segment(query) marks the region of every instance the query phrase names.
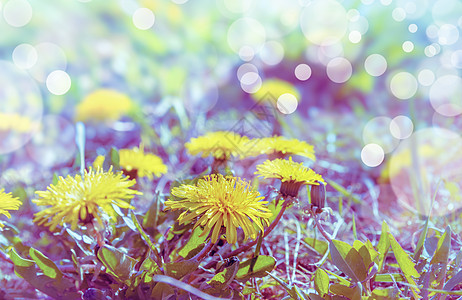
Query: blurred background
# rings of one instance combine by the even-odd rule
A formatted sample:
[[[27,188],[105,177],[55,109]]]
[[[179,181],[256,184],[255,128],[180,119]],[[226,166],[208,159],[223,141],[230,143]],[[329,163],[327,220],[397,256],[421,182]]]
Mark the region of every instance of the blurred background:
[[[462,105],[462,43],[460,36],[462,21],[462,2],[458,0],[289,0],[285,1],[241,0],[145,0],[93,1],[60,0],[50,1],[0,0],[0,186],[10,192],[22,186],[26,194],[33,194],[34,185],[44,188],[54,172],[64,175],[75,170],[77,152],[75,123],[81,120],[86,126],[86,161],[89,166],[95,157],[113,147],[119,148],[136,146],[143,142],[148,149],[160,154],[169,165],[168,180],[181,176],[182,164],[187,160],[183,145],[189,138],[213,130],[234,130],[256,137],[278,134],[305,140],[314,145],[318,159],[316,168],[355,192],[374,189],[381,196],[381,209],[388,209],[397,200],[403,208],[417,215],[428,215],[432,196],[437,193],[435,214],[444,215],[462,206],[459,190],[461,181],[462,141],[460,136]],[[258,114],[263,102],[272,104],[273,112]],[[265,121],[279,124],[268,129]]]

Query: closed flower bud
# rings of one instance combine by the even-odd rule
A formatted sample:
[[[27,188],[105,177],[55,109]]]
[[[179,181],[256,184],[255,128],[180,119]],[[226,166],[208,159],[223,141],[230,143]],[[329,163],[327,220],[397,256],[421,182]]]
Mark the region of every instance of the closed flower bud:
[[[317,207],[321,209],[324,208],[325,204],[326,196],[326,192],[325,183],[320,181],[318,181],[319,185],[312,185],[310,190],[311,202],[312,205]]]

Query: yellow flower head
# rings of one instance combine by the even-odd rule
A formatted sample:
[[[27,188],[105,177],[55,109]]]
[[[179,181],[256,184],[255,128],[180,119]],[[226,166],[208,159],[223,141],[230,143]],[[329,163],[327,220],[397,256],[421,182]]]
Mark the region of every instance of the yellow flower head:
[[[269,96],[273,97],[276,101],[281,95],[288,93],[294,95],[298,99],[300,99],[300,94],[296,88],[289,82],[278,79],[270,79],[263,82],[259,90],[255,93],[251,95],[254,100],[258,102],[264,99],[272,99],[267,97]]]
[[[76,121],[117,121],[123,116],[128,114],[135,106],[128,96],[117,91],[109,89],[100,89],[90,94],[77,106]]]
[[[315,161],[316,160],[313,146],[304,141],[301,141],[297,139],[288,139],[284,137],[280,136],[275,136],[273,137],[263,138],[258,140],[255,145],[251,150],[253,155],[257,155],[264,154],[280,156],[289,155],[297,155],[306,157]]]
[[[196,185],[183,185],[173,188],[171,194],[184,200],[174,200],[170,199],[165,202],[167,209],[177,210],[179,209],[186,210],[179,216],[178,221],[182,224],[190,222],[196,218],[200,218],[195,222],[194,229],[198,226],[205,226],[202,235],[211,233],[211,240],[213,244],[218,240],[223,225],[226,229],[226,238],[229,243],[234,244],[237,240],[237,228],[242,227],[246,239],[257,237],[257,232],[252,222],[254,222],[263,232],[263,225],[269,226],[268,219],[272,214],[266,206],[267,201],[260,201],[265,197],[260,197],[259,192],[253,189],[248,182],[235,177],[225,177],[220,174],[216,175],[214,174],[205,177],[199,180]]]
[[[60,177],[56,185],[51,184],[46,191],[37,191],[38,198],[32,201],[40,206],[50,206],[35,214],[34,221],[40,225],[44,224],[54,230],[57,226],[66,223],[70,223],[72,230],[76,228],[78,223],[86,224],[96,218],[100,225],[103,225],[101,217],[102,213],[107,213],[110,217],[115,218],[116,214],[112,205],[116,205],[122,208],[133,208],[127,201],[131,200],[135,194],[142,194],[129,188],[136,184],[136,180],[130,180],[121,173],[113,173],[112,166],[106,173],[101,169],[85,171],[84,176],[78,175],[72,178],[69,174],[66,178]]]
[[[196,155],[202,152],[202,157],[207,157],[211,155],[216,159],[225,160],[229,159],[232,156],[238,156],[246,151],[250,139],[235,132],[217,131],[218,132],[210,132],[197,138],[192,138],[185,146],[191,155]]]
[[[20,200],[17,198],[12,197],[12,193],[5,193],[3,188],[0,191],[0,215],[2,214],[7,216],[9,219],[11,216],[8,210],[18,210],[21,204],[22,204]],[[4,226],[0,221],[0,229]]]
[[[0,132],[14,131],[20,133],[28,133],[37,128],[38,124],[33,121],[29,118],[15,113],[4,113],[0,112]]]
[[[147,177],[152,180],[154,174],[157,177],[159,177],[167,172],[167,166],[163,163],[161,158],[156,155],[149,153],[144,153],[144,149],[135,147],[132,149],[123,149],[119,150],[120,164],[121,168],[129,174],[136,172],[137,176],[142,177]]]
[[[264,163],[257,165],[257,171],[254,173],[265,178],[275,178],[281,180],[281,186],[280,191],[282,195],[296,197],[301,186],[302,185],[319,185],[319,182],[325,183],[323,177],[316,173],[311,169],[306,167],[301,163],[292,162],[292,156],[287,160],[283,159],[267,160]]]

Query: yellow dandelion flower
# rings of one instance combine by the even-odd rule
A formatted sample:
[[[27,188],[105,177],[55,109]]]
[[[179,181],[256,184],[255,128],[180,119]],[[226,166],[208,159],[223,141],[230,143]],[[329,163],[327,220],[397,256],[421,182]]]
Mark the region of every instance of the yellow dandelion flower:
[[[276,100],[282,95],[288,93],[294,95],[298,99],[300,99],[300,94],[296,88],[289,82],[278,79],[270,79],[263,82],[259,90],[251,95],[253,99],[257,102],[266,99],[270,99],[272,98],[267,98],[269,95]]]
[[[153,176],[159,177],[167,172],[167,166],[163,163],[161,158],[156,155],[149,153],[145,153],[143,148],[134,147],[133,149],[123,149],[119,150],[120,164],[121,168],[123,168],[125,173],[131,175],[135,174],[140,177],[147,177],[152,180]]]
[[[5,193],[3,188],[0,191],[0,215],[4,215],[10,218],[11,216],[9,212],[9,210],[18,210],[21,204],[22,204],[20,200],[17,198],[13,197],[11,193]],[[0,229],[4,226],[0,221]]]
[[[191,155],[196,155],[202,152],[202,157],[207,157],[211,155],[216,159],[221,160],[228,160],[232,156],[238,156],[246,151],[248,147],[249,139],[248,137],[242,136],[234,132],[218,131],[216,132],[210,132],[202,136],[196,138],[192,138],[185,146]]]
[[[135,106],[128,96],[117,91],[109,89],[100,89],[90,94],[77,106],[76,121],[117,121],[123,116],[129,114]]]
[[[314,148],[313,146],[304,141],[301,141],[297,139],[288,139],[284,137],[280,136],[276,136],[272,137],[264,138],[258,140],[255,144],[250,150],[254,156],[262,154],[273,155],[280,158],[286,155],[297,155],[306,157],[314,161],[316,160]]]
[[[260,196],[259,192],[253,189],[248,182],[244,181],[239,178],[214,174],[205,177],[199,180],[196,185],[183,185],[173,188],[171,194],[184,200],[174,200],[170,199],[165,202],[167,209],[177,210],[179,209],[186,210],[179,216],[178,221],[182,224],[188,223],[197,218],[194,227],[203,226],[204,228],[202,235],[211,234],[211,240],[214,244],[218,239],[224,226],[228,243],[233,244],[237,242],[237,228],[242,227],[246,239],[257,237],[257,230],[253,225],[253,221],[263,232],[263,225],[269,226],[269,222],[268,218],[272,216],[270,210],[266,207],[267,201],[261,201],[264,197]]]
[[[254,173],[264,178],[275,178],[281,180],[281,184],[280,193],[285,196],[289,196],[296,197],[301,186],[302,185],[318,185],[325,182],[322,176],[316,173],[311,169],[306,167],[301,163],[293,162],[292,157],[287,160],[283,159],[267,160],[261,164],[257,165],[257,171]]]
[[[121,173],[113,173],[112,166],[106,173],[101,169],[85,171],[84,176],[78,175],[72,178],[69,174],[66,178],[60,177],[56,185],[51,184],[46,191],[36,191],[39,198],[31,201],[40,206],[50,206],[35,214],[34,222],[48,226],[53,230],[59,225],[70,222],[72,230],[76,228],[78,223],[85,224],[90,223],[95,217],[101,226],[103,225],[101,217],[104,212],[114,219],[116,215],[112,205],[116,205],[122,208],[133,208],[127,201],[131,200],[135,194],[142,194],[129,188],[136,184],[136,180],[130,180]]]
[[[15,113],[4,113],[0,112],[0,132],[5,131],[14,131],[20,133],[28,133],[34,130],[38,127],[38,123],[35,122],[29,118]]]

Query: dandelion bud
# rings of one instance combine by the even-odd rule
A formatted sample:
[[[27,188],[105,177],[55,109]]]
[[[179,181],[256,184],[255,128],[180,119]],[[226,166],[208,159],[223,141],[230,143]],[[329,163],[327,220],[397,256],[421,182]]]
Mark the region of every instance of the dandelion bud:
[[[316,185],[312,185],[311,188],[310,192],[311,200],[311,204],[319,208],[324,208],[325,204],[326,196],[326,192],[325,183],[320,181],[316,181],[320,184]]]

